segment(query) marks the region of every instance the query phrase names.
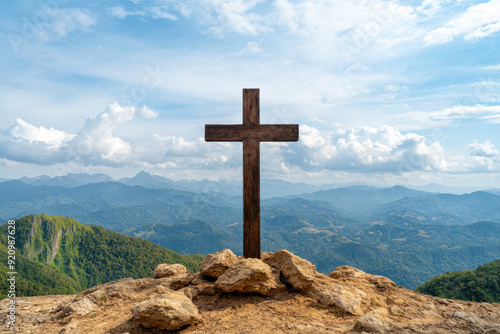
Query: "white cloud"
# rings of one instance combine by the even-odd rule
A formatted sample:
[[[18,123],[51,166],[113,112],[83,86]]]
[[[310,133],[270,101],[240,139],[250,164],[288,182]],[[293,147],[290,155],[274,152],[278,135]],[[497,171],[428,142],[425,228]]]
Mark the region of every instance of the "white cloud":
[[[263,52],[259,45],[259,42],[247,42],[246,46],[244,48],[239,51],[233,53],[233,54],[238,56],[247,55],[253,55],[258,54]]]
[[[208,0],[198,3],[189,1],[189,5],[196,8],[193,12],[203,15],[200,20],[210,26],[210,31],[217,35],[223,35],[228,31],[233,31],[245,35],[256,35],[269,29],[268,24],[263,16],[258,14],[253,11],[255,6],[262,2],[261,0]]]
[[[296,152],[290,152],[285,155],[287,162],[301,167],[305,170],[344,170],[362,172],[406,172],[422,170],[430,171],[434,170],[447,171],[449,167],[444,155],[444,148],[438,143],[427,145],[425,137],[412,133],[402,134],[397,130],[388,126],[377,128],[366,127],[358,129],[339,129],[327,136],[322,135],[317,129],[307,126],[302,126],[300,139]]]
[[[481,119],[485,120],[490,123],[493,123],[500,124],[500,113],[497,114],[484,116],[481,117]]]
[[[458,118],[471,118],[476,117],[482,115],[495,114],[500,113],[500,105],[493,106],[477,105],[472,106],[462,106],[450,107],[439,110],[431,113],[432,117],[437,119]]]
[[[46,127],[42,126],[37,127],[28,123],[22,119],[18,118],[15,125],[10,128],[7,132],[15,141],[21,141],[25,140],[31,144],[34,142],[38,142],[46,144],[48,148],[56,150],[67,143],[74,138],[75,135],[69,134],[63,131],[56,130],[52,128],[47,129]]]
[[[34,163],[41,165],[49,165],[64,161],[64,156],[63,151],[67,149],[75,135],[69,134],[65,132],[42,126],[38,127],[28,123],[18,117],[15,124],[0,135],[0,157],[16,162]]]
[[[357,54],[371,44],[379,45],[384,49],[393,45],[415,38],[415,30],[411,29],[419,20],[418,14],[414,7],[381,0],[369,2],[341,2],[304,0],[294,1],[284,0],[268,1],[254,0],[250,1],[236,0],[206,0],[197,2],[175,1],[174,8],[184,16],[196,18],[198,22],[208,27],[208,31],[221,37],[233,32],[244,35],[262,35],[277,31],[284,32],[279,42],[291,39],[294,44],[294,50],[306,53],[308,57],[341,56],[355,48]]]
[[[399,114],[382,117],[379,121],[388,122],[395,125],[399,128],[408,130],[437,128],[441,127],[450,126],[454,124],[459,124],[461,119],[471,119],[473,118],[482,120],[488,123],[495,123],[500,122],[500,105],[487,106],[478,104],[479,105],[465,106],[461,105],[453,107],[449,107],[433,111],[410,111]]]
[[[430,16],[434,15],[442,9],[443,5],[447,4],[453,1],[449,0],[424,0],[418,8],[417,6],[417,11],[422,13],[425,15]]]
[[[128,16],[133,16],[138,15],[143,16],[145,12],[141,11],[131,12],[126,10],[122,7],[113,7],[110,9],[110,13],[111,15],[122,19]]]
[[[202,154],[203,149],[200,142],[192,141],[187,141],[183,137],[167,136],[161,136],[154,133],[154,138],[155,140],[169,156],[196,156]]]
[[[104,111],[88,118],[83,127],[76,135],[41,126],[36,127],[20,119],[0,136],[0,158],[11,163],[26,163],[38,165],[54,165],[67,164],[75,166],[123,166],[159,169],[179,170],[182,175],[190,174],[205,177],[202,171],[211,170],[211,177],[225,177],[241,173],[241,144],[221,142],[208,143],[202,138],[190,140],[177,136],[153,134],[149,139],[142,140],[120,137],[115,134],[120,126],[135,119],[136,113],[134,107],[123,107],[114,103]],[[313,126],[301,125],[299,143],[266,143],[262,145],[261,152],[262,171],[268,175],[278,175],[285,172],[295,177],[308,174],[317,175],[327,172],[363,174],[391,173],[398,175],[421,173],[488,173],[500,170],[500,153],[490,141],[472,143],[468,147],[471,151],[470,156],[448,156],[439,142],[429,143],[426,137],[410,132],[404,134],[391,126],[352,128],[341,126],[327,135]]]
[[[468,146],[471,151],[470,156],[471,154],[472,161],[465,161],[464,164],[466,168],[470,171],[477,172],[489,173],[493,172],[500,171],[500,151],[494,147],[496,146],[489,141],[479,142],[475,141]]]
[[[140,117],[147,119],[153,119],[157,117],[158,117],[159,113],[152,110],[146,106],[143,106],[140,111]]]
[[[120,163],[129,161],[132,157],[132,148],[130,144],[124,140],[113,135],[116,126],[132,120],[135,114],[135,107],[122,107],[116,103],[112,103],[104,112],[87,118],[85,124],[73,141],[72,145],[78,159],[82,159],[85,164],[93,164]]]
[[[48,11],[47,14],[46,19],[40,22],[35,25],[36,32],[39,38],[43,41],[59,40],[73,33],[87,32],[90,31],[91,27],[97,25],[97,19],[88,11],[76,8],[66,8],[64,9],[57,9]]]
[[[87,119],[83,128],[75,135],[51,128],[41,127],[36,127],[18,118],[15,125],[5,131],[0,141],[0,156],[15,161],[46,165],[74,161],[86,165],[114,165],[132,160],[133,150],[131,144],[121,138],[115,137],[113,133],[117,126],[133,119],[135,112],[134,107],[121,107],[115,102],[103,112],[92,116]]]
[[[351,65],[344,71],[344,73],[349,74],[357,73],[361,73],[366,72],[372,70],[367,66],[363,65],[358,62]]]
[[[159,6],[154,5],[151,7],[147,7],[143,9],[140,9],[132,11],[127,10],[123,7],[119,6],[110,8],[109,13],[113,16],[123,19],[129,16],[150,17],[154,19],[166,19],[175,21],[179,19],[174,15],[167,10],[169,9]],[[138,8],[142,8],[140,5]]]
[[[151,9],[151,14],[152,18],[157,19],[164,19],[173,20],[175,21],[179,19],[174,15],[169,12],[163,8],[157,7],[155,7]]]
[[[205,142],[204,137],[197,140],[187,140],[183,137],[169,136],[164,136],[153,134],[154,142],[153,147],[143,151],[141,159],[143,161],[160,166],[166,162],[170,162],[179,168],[210,169],[241,167],[241,153],[238,148],[241,150],[241,144],[239,146],[229,142]]]
[[[385,85],[387,86],[383,87],[385,91],[392,92],[390,93],[395,93],[401,91],[408,91],[409,89],[409,88],[405,86],[393,85]]]
[[[481,69],[486,70],[491,70],[495,71],[500,70],[500,64],[496,65],[485,66],[481,67]]]
[[[491,0],[491,1],[472,6],[464,13],[459,17],[446,23],[445,25],[430,32],[425,36],[424,41],[429,44],[440,44],[450,42],[459,37],[462,37],[466,40],[474,40],[483,38],[496,32],[500,31],[500,0]]]
[[[471,154],[472,156],[481,157],[491,158],[500,156],[500,151],[494,148],[496,146],[489,141],[486,141],[482,143],[475,141],[475,142],[471,144],[468,146],[471,150]]]
[[[43,126],[36,127],[20,119],[12,126],[0,135],[0,159],[4,158],[14,162],[21,162],[42,165],[53,165],[61,163],[78,164],[84,166],[154,166],[162,168],[206,168],[211,169],[240,164],[241,153],[236,150],[237,145],[230,143],[206,143],[202,137],[193,141],[180,137],[154,134],[147,140],[142,142],[138,139],[121,137],[115,134],[121,125],[132,121],[138,117],[145,119],[155,118],[158,114],[145,106],[137,113],[134,107],[122,107],[116,102],[107,107],[105,111],[87,118],[84,125],[76,135]]]
[[[246,49],[248,52],[253,53],[258,53],[262,52],[262,50],[259,46],[259,43],[257,42],[247,42]]]
[[[415,29],[411,29],[418,21],[418,16],[413,7],[401,5],[390,1],[355,2],[327,1],[322,2],[306,0],[294,2],[286,0],[278,0],[275,5],[278,25],[287,29],[290,34],[294,35],[294,39],[303,38],[298,44],[309,57],[320,58],[332,56],[351,61],[363,56],[364,50],[378,47],[383,50],[392,46],[414,38]]]

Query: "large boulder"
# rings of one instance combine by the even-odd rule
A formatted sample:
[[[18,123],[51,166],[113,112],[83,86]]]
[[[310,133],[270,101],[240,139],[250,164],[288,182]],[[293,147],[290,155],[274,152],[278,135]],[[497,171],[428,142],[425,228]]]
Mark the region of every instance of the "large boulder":
[[[229,267],[238,261],[237,256],[229,249],[224,249],[216,253],[207,255],[204,260],[200,264],[200,274],[217,278],[223,274]]]
[[[183,326],[191,324],[201,319],[197,308],[187,296],[181,292],[170,292],[164,295],[159,294],[134,306],[131,310],[134,319],[144,327],[149,328],[156,328],[168,330],[177,330]]]
[[[156,266],[154,273],[154,278],[157,279],[165,277],[173,276],[181,274],[187,271],[187,269],[181,264],[168,264],[164,263]]]
[[[302,291],[307,291],[315,279],[317,273],[316,268],[313,264],[306,260],[301,258],[286,250],[281,250],[276,252],[269,257],[266,257],[264,261],[271,266],[279,270],[287,279],[290,284],[296,289]]]
[[[328,306],[333,306],[347,313],[355,315],[363,315],[364,313],[362,308],[363,302],[367,297],[366,293],[352,286],[337,284],[336,282],[325,275],[318,275],[318,276],[311,286],[308,292],[309,296],[317,300],[322,304]]]
[[[279,281],[279,273],[261,260],[253,258],[246,259],[242,259],[231,266],[225,273],[220,276],[215,283],[215,286],[219,289],[225,292],[231,292],[236,291],[248,293],[258,293],[264,295],[268,295],[275,290],[283,290],[287,288]]]

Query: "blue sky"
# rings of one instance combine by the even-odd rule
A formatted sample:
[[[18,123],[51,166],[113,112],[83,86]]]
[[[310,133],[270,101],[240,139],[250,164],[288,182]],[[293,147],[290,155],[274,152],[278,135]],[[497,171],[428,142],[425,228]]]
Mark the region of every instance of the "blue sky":
[[[300,123],[299,143],[262,143],[261,148],[261,177],[280,178],[293,182],[346,184],[363,183],[382,186],[439,183],[446,185],[500,187],[500,0],[482,1],[425,0],[421,1],[235,1],[219,0],[185,1],[166,0],[98,1],[43,0],[2,3],[0,7],[1,69],[0,179],[45,174],[56,176],[72,172],[105,173],[116,178],[133,175],[141,170],[176,179],[241,179],[241,143],[204,143],[204,123],[241,123],[242,88],[260,88],[262,123]]]

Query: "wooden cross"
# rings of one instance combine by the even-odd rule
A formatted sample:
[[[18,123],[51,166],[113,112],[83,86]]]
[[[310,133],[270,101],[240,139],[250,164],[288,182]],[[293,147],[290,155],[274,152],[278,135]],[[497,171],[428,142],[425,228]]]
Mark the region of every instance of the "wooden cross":
[[[260,124],[259,113],[259,89],[243,89],[243,124],[231,125],[205,125],[205,141],[243,141],[243,253],[245,258],[260,258],[260,141],[298,141],[299,137],[299,124]]]

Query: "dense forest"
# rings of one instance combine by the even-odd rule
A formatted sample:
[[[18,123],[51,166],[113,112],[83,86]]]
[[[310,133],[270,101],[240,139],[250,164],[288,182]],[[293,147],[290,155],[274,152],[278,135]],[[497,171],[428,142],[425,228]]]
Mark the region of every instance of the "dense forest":
[[[442,275],[435,277],[416,289],[419,292],[444,298],[481,302],[500,302],[500,259],[479,267],[474,270],[459,271],[450,273],[448,272]]]
[[[16,220],[16,259],[15,268],[17,272],[16,282],[17,296],[30,296],[35,295],[75,293],[92,286],[127,277],[137,278],[152,277],[154,269],[158,263],[180,263],[193,271],[198,271],[203,255],[182,255],[154,244],[145,240],[126,236],[107,230],[102,227],[90,225],[83,225],[71,218],[42,215],[31,215]],[[0,253],[3,259],[7,259],[7,225],[2,225],[0,229]],[[0,263],[1,292],[6,291],[6,273],[10,271],[5,267],[5,263]]]

